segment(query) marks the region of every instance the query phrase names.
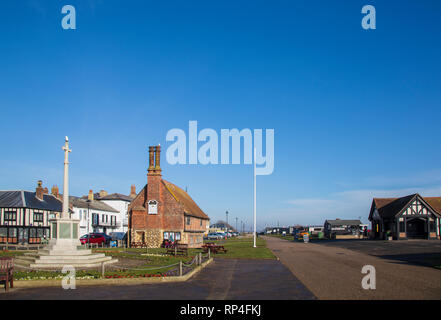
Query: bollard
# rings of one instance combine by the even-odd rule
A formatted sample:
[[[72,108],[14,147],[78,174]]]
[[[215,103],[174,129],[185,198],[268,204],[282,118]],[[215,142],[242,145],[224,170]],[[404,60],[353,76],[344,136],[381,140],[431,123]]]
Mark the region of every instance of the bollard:
[[[182,267],[182,261],[180,261],[179,264],[179,276],[182,276],[182,270],[183,272]]]
[[[208,248],[208,259],[210,259],[210,248]]]
[[[103,261],[101,264],[101,274],[102,278],[104,278],[105,272],[105,265]]]
[[[200,251],[199,256],[199,265],[203,264],[202,263],[202,254]]]

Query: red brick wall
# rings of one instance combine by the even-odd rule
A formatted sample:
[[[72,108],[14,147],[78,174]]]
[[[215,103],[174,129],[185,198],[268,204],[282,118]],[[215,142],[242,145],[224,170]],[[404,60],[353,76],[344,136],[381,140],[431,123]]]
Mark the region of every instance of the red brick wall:
[[[198,231],[205,232],[208,221],[196,217],[191,217],[191,222],[190,226],[185,226],[184,211],[182,206],[167,189],[163,183],[161,175],[155,174],[148,174],[148,183],[131,203],[129,207],[130,219],[131,241],[139,241],[139,235],[135,236],[136,231],[145,230],[146,237],[155,237],[159,234],[161,239],[157,240],[149,240],[151,243],[162,243],[163,231],[181,232],[181,243],[187,243],[191,246],[199,246],[202,241],[202,233],[185,234],[184,230]],[[155,199],[158,203],[158,214],[148,214],[148,202]],[[198,238],[198,241],[189,241],[190,238]],[[200,222],[202,220],[202,227]]]

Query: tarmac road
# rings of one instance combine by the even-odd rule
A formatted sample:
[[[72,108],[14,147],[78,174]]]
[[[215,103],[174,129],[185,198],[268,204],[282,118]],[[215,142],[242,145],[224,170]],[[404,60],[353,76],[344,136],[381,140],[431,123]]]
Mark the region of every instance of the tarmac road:
[[[319,299],[355,300],[366,299],[441,299],[441,271],[434,268],[409,264],[405,262],[394,260],[390,260],[347,249],[341,246],[337,247],[314,243],[306,243],[293,242],[271,237],[265,237],[267,245],[287,268]],[[364,290],[361,285],[362,278],[367,275],[361,273],[363,265],[371,265],[375,267],[376,273],[376,290]]]
[[[221,300],[225,299],[246,300],[269,300],[316,299],[308,289],[297,279],[293,275],[283,264],[276,260],[226,259],[215,259],[214,261],[187,282],[134,285],[79,286],[74,290],[64,290],[60,287],[36,288],[14,288],[5,294],[0,286],[0,300],[5,299],[60,299],[64,300],[79,299],[83,300],[106,299],[156,300],[160,299],[181,300]]]

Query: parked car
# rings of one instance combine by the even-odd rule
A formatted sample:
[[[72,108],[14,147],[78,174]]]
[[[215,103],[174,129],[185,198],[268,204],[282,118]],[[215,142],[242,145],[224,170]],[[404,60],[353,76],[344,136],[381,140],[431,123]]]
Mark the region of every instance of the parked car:
[[[103,244],[108,245],[110,242],[111,238],[108,236],[104,234],[100,233],[91,233],[89,234],[83,235],[80,239],[81,244],[96,244],[101,245]]]
[[[209,233],[206,238],[208,240],[217,240],[224,239],[225,237],[225,235],[221,233]]]
[[[94,233],[95,235],[99,235],[103,236],[106,240],[106,244],[110,244],[110,241],[112,241],[112,237],[104,233]]]

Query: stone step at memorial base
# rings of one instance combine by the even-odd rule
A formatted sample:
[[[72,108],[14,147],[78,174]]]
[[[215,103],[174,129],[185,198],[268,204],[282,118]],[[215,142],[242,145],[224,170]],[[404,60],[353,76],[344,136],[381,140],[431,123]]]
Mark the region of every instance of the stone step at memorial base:
[[[79,256],[88,255],[92,254],[92,250],[88,249],[80,249],[82,250],[70,249],[69,250],[63,249],[58,250],[56,249],[49,249],[45,248],[38,251],[38,255],[48,255],[52,256],[52,255],[56,256],[69,255],[74,255]]]
[[[112,259],[112,257],[106,256],[103,254],[90,254],[86,255],[82,254],[78,255],[75,254],[71,255],[67,254],[59,255],[42,255],[35,253],[29,253],[22,256],[16,257],[14,263],[18,266],[35,269],[42,269],[61,268],[67,265],[75,267],[85,267],[83,268],[101,266],[102,263],[106,264],[112,264],[118,261],[117,259]]]

